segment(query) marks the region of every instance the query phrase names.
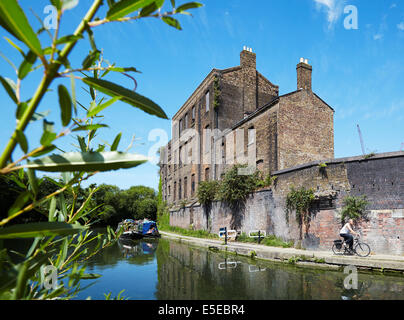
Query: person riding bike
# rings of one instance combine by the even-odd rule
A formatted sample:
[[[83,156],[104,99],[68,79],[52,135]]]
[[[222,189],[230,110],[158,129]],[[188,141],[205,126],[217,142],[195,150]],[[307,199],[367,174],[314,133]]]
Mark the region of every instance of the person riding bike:
[[[349,219],[348,221],[343,227],[340,231],[340,236],[344,238],[345,242],[349,245],[349,248],[352,253],[353,249],[353,245],[354,239],[352,235],[353,233],[355,236],[359,236],[359,234],[352,229],[352,228],[354,224],[353,219]]]

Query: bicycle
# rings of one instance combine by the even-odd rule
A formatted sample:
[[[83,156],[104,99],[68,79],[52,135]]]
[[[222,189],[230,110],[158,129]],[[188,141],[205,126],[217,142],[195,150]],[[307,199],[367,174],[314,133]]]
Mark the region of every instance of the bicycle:
[[[353,246],[353,250],[350,250],[348,245],[347,245],[346,241],[342,240],[335,240],[332,249],[333,253],[337,255],[354,254],[355,254],[361,257],[366,257],[370,254],[371,250],[369,245],[365,243],[360,241],[360,237],[355,237],[354,240]]]

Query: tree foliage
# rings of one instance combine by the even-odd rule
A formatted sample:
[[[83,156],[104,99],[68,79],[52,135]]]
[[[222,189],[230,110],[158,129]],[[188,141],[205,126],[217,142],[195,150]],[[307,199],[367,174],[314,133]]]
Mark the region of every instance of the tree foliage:
[[[211,203],[211,202],[215,200],[218,190],[219,186],[219,182],[215,180],[210,180],[212,181],[203,181],[199,183],[199,186],[197,192],[198,201],[203,205],[207,205]]]
[[[15,129],[0,155],[0,168],[1,186],[11,198],[5,200],[1,213],[0,239],[11,239],[30,236],[32,244],[28,252],[20,252],[21,258],[17,263],[10,258],[10,252],[0,240],[0,299],[71,299],[81,288],[80,280],[95,279],[100,275],[86,274],[82,262],[114,243],[118,236],[108,226],[106,234],[94,234],[89,228],[96,217],[104,213],[98,209],[105,206],[92,198],[99,190],[95,185],[85,190],[80,186],[98,172],[137,167],[148,159],[143,156],[118,151],[120,135],[110,143],[94,145],[98,131],[109,126],[103,122],[102,111],[119,100],[148,114],[167,119],[164,110],[149,98],[105,78],[111,72],[135,78],[128,74],[139,72],[133,67],[121,67],[104,59],[96,43],[94,29],[103,24],[136,20],[152,16],[180,30],[180,22],[172,17],[177,14],[189,14],[188,10],[200,7],[200,3],[190,2],[176,7],[175,1],[170,1],[173,10],[162,12],[165,0],[132,1],[92,0],[88,9],[74,30],[64,29],[65,35],[60,34],[66,10],[74,9],[79,1],[65,0],[49,0],[57,10],[56,28],[52,33],[41,20],[38,30],[31,24],[17,0],[1,0],[0,5],[0,26],[9,34],[5,40],[15,48],[23,58],[18,68],[13,61],[15,56],[3,57],[15,71],[16,79],[0,76],[0,83],[10,98],[9,103],[15,105]],[[126,190],[122,195],[112,186],[104,194],[110,203],[105,208],[112,215],[120,211],[125,201],[132,214],[152,215],[154,191],[138,188]],[[47,120],[47,113],[37,111],[47,94],[53,90],[58,96],[61,130],[56,132],[54,123]],[[42,271],[47,264],[57,268],[58,286],[49,291],[42,284],[43,276]],[[28,125],[36,121],[42,121],[43,132],[38,145],[33,147],[28,144]],[[71,53],[87,40],[91,49],[80,65],[69,60]],[[87,108],[76,99],[76,81],[82,81],[92,100]],[[78,143],[76,151],[65,152],[57,147],[59,139],[73,134]],[[59,181],[48,178],[37,178],[36,171],[61,172]],[[25,79],[35,73],[40,77],[36,88],[27,88]],[[46,221],[18,220],[32,214],[37,211]],[[18,145],[23,155],[18,158],[13,158]],[[88,244],[96,242],[93,248],[88,250]],[[50,37],[38,36],[45,31]],[[105,151],[106,145],[112,146],[110,151]],[[59,153],[49,155],[53,150]],[[59,85],[55,89],[56,79]]]
[[[353,219],[355,223],[364,218],[366,218],[366,208],[369,203],[366,199],[366,196],[361,196],[357,197],[353,196],[346,196],[343,200],[343,207],[341,213],[341,222],[343,223],[347,221],[349,219]]]
[[[312,189],[307,189],[303,187],[297,189],[293,186],[292,186],[287,196],[286,201],[286,217],[288,222],[289,214],[294,210],[296,214],[296,221],[298,222],[300,230],[300,237],[302,240],[302,228],[304,224],[306,227],[306,232],[308,232],[310,224],[311,218],[311,213],[312,215],[311,209],[313,203],[315,199],[314,192]]]

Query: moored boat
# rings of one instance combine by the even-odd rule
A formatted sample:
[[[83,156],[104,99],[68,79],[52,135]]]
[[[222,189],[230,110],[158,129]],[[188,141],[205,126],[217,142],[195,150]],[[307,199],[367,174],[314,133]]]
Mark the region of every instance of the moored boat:
[[[148,220],[147,219],[135,221],[131,219],[125,219],[123,222],[119,223],[116,232],[119,232],[123,227],[123,231],[120,237],[122,239],[127,239],[136,240],[144,238],[160,238],[161,236],[158,230],[156,222]]]

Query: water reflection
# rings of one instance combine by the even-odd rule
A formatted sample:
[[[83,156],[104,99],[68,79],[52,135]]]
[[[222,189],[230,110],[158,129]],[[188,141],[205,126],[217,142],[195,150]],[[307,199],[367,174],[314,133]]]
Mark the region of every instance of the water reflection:
[[[189,246],[175,241],[149,239],[145,241],[120,241],[114,245],[105,249],[87,261],[87,272],[103,274],[93,285],[79,294],[77,299],[85,299],[89,296],[93,299],[104,299],[104,293],[111,292],[114,297],[124,288],[124,296],[133,299],[194,300],[198,299],[215,300],[235,299],[244,300],[272,300],[283,299],[287,300],[304,299],[324,300],[397,299],[404,300],[404,277],[359,273],[358,290],[348,290],[344,288],[344,280],[347,275],[340,271],[332,271],[298,267],[286,264],[252,260],[248,258]],[[4,247],[24,247],[20,252],[25,252],[25,243],[13,242]]]
[[[301,299],[316,300],[331,299],[335,300],[362,299],[404,299],[404,277],[387,276],[372,274],[359,274],[358,289],[345,290],[343,282],[347,275],[342,272],[311,269],[291,266],[279,263],[257,262],[250,259],[234,256],[229,256],[219,253],[215,253],[197,248],[191,248],[183,244],[166,241],[159,246],[157,251],[158,273],[158,281],[156,297],[162,299],[256,299],[264,300],[269,299],[286,299],[290,300]]]

